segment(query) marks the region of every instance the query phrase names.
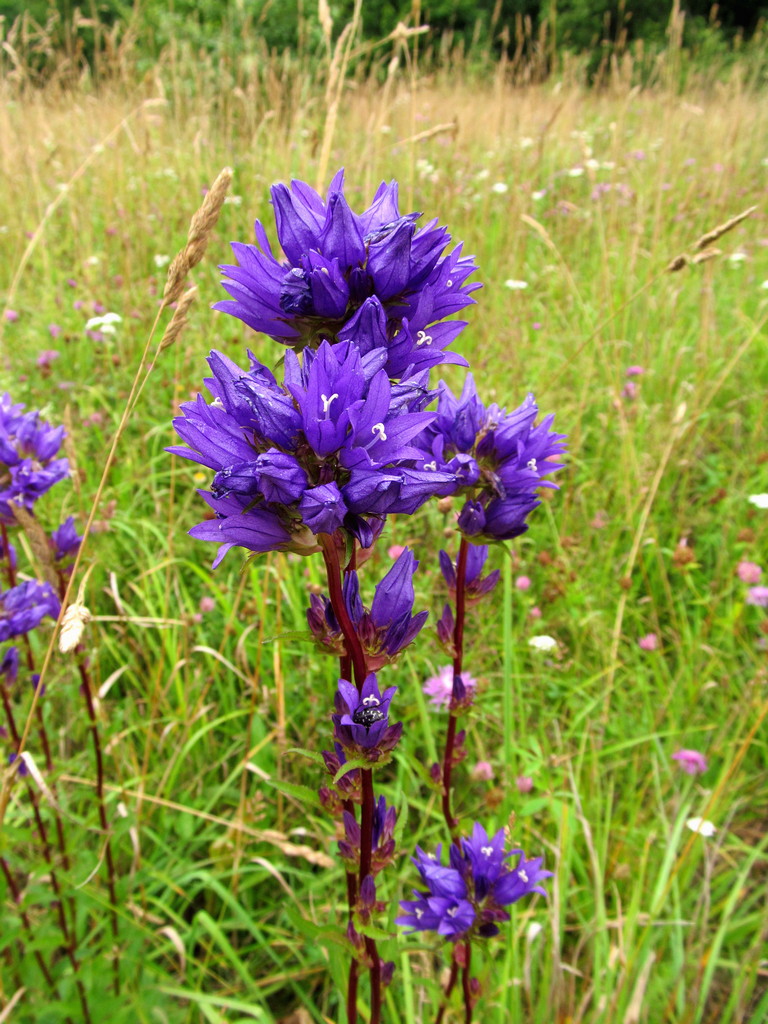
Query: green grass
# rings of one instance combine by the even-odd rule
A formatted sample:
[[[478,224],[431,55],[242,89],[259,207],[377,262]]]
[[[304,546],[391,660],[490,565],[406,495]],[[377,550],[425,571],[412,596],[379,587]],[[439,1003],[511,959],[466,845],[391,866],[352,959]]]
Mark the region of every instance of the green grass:
[[[346,167],[350,202],[360,208],[381,178],[399,178],[403,205],[438,217],[478,260],[483,287],[459,343],[486,398],[516,406],[530,389],[570,439],[568,468],[511,553],[491,553],[506,582],[472,617],[467,664],[482,686],[469,722],[469,762],[491,760],[495,780],[475,783],[459,768],[458,811],[493,828],[509,823],[515,842],[553,869],[548,898],[517,906],[503,937],[475,956],[484,994],[476,1018],[498,1022],[758,1022],[768,1010],[764,953],[767,779],[764,611],[748,606],[734,567],[743,558],[768,566],[768,515],[746,499],[768,489],[765,388],[767,380],[766,103],[734,82],[718,91],[687,96],[620,90],[591,95],[568,85],[512,90],[424,81],[386,93],[362,83],[345,94],[329,162]],[[74,860],[65,882],[77,908],[83,970],[97,1019],[183,1022],[343,1020],[345,887],[331,819],[294,795],[325,780],[316,764],[290,749],[326,746],[335,664],[298,639],[268,639],[303,628],[309,588],[323,579],[315,562],[271,554],[243,566],[236,552],[211,573],[212,549],[185,536],[202,514],[195,468],[165,453],[177,404],[199,388],[209,347],[243,360],[246,345],[273,364],[280,350],[206,307],[220,297],[216,264],[229,261],[227,241],[249,238],[254,217],[270,222],[268,185],[291,175],[316,180],[325,107],[316,92],[275,116],[221,99],[190,71],[165,104],[136,109],[147,92],[10,97],[0,117],[0,152],[7,183],[0,200],[3,259],[0,288],[7,292],[28,240],[84,159],[94,156],[49,217],[9,303],[20,319],[4,325],[0,386],[69,425],[77,486],[55,488],[40,511],[54,526],[65,514],[87,516],[161,295],[165,271],[153,259],[179,250],[201,191],[226,163],[235,169],[233,193],[194,277],[201,297],[179,342],[161,355],[128,424],[97,515],[105,527],[88,541],[91,673],[104,692],[100,710],[118,880],[122,998],[110,997],[110,941],[87,729],[67,658],[55,655],[43,709],[56,746],[57,791]],[[419,684],[445,661],[428,631],[393,671],[406,738],[376,784],[401,808],[400,859],[381,889],[392,908],[415,882],[408,852],[443,841],[439,803],[424,779],[441,743],[443,720],[426,705]],[[33,959],[18,952],[18,916],[4,894],[0,947],[8,952],[1,998],[25,987],[14,1021],[79,1020],[70,970],[54,955],[62,1003],[49,1000]],[[385,1002],[388,1021],[432,1021],[440,1000],[434,944],[400,936],[381,945],[398,970]],[[22,790],[16,788],[4,821],[4,853],[27,877],[25,901],[46,957],[59,942]],[[411,543],[420,559],[418,600],[437,615],[445,598],[435,556],[451,520],[432,508],[413,520],[393,516],[384,545]],[[707,230],[756,203],[759,210],[719,241],[720,257],[669,275],[664,267]],[[95,301],[124,316],[114,340],[93,344],[82,329]],[[680,746],[705,751],[709,771],[692,781],[669,757]],[[538,632],[557,638],[557,656],[538,655],[526,641]],[[719,831],[707,840],[684,827],[691,814],[709,818]],[[635,400],[621,396],[631,364],[644,366]],[[388,561],[382,551],[364,572],[368,594]],[[48,377],[34,366],[39,350],[61,351]],[[457,127],[414,142],[413,136],[455,119]],[[217,609],[194,619],[203,595],[213,596]],[[641,651],[638,638],[657,633],[659,650]],[[519,774],[535,779],[530,795],[517,792]],[[598,182],[623,186],[591,198]],[[527,592],[513,586],[523,573],[533,581]]]

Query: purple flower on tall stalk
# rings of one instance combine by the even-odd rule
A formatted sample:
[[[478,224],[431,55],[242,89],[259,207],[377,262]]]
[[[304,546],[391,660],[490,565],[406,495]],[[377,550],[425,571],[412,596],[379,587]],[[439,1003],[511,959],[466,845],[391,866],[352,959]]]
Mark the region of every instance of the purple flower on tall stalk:
[[[390,725],[388,720],[389,706],[398,687],[389,687],[382,694],[375,674],[371,673],[366,678],[360,691],[346,679],[339,679],[335,702],[335,712],[332,716],[334,727],[334,738],[349,758],[361,758],[372,763],[386,759],[399,740],[402,733],[402,723]]]
[[[363,355],[353,345],[322,343],[317,351],[306,349],[302,365],[293,350],[285,354],[285,386],[278,385],[270,370],[251,357],[251,369],[246,373],[220,352],[212,352],[209,361],[214,376],[204,381],[214,400],[208,405],[201,396],[182,406],[183,416],[174,421],[175,430],[190,447],[174,446],[167,449],[215,471],[211,492],[201,492],[216,517],[192,528],[192,536],[221,543],[214,567],[234,544],[254,551],[289,550],[308,555],[320,548],[315,536],[344,529],[367,548],[373,541],[387,512],[413,512],[440,489],[455,482],[451,473],[429,473],[412,467],[420,452],[410,441],[430,423],[435,414],[421,411],[431,399],[426,372],[393,386],[382,367],[384,350]]]
[[[19,654],[18,650],[15,646],[11,646],[5,652],[0,663],[0,677],[8,687],[14,684],[18,678],[19,664]]]
[[[222,266],[223,284],[231,297],[213,307],[234,316],[291,348],[316,347],[322,340],[351,342],[364,354],[380,349],[388,376],[396,379],[444,362],[468,365],[462,357],[444,351],[467,324],[445,319],[474,301],[469,295],[481,285],[464,283],[476,268],[471,257],[462,257],[460,244],[445,254],[451,236],[433,220],[417,230],[418,213],[399,214],[397,182],[381,183],[370,206],[358,215],[351,210],[344,195],[343,170],[333,177],[325,200],[303,181],[274,185],[271,191],[277,237],[286,259],[275,258],[263,224],[255,222],[256,244],[231,243],[238,264]]]
[[[0,593],[0,642],[22,635],[37,627],[45,616],[57,619],[60,611],[59,599],[49,583],[31,580]]]
[[[5,393],[0,398],[0,521],[15,522],[10,502],[22,505],[30,511],[38,498],[68,474],[69,470],[67,458],[55,459],[64,437],[64,427],[55,428],[41,418],[38,411],[24,412],[25,405],[13,403],[9,394]]]
[[[395,850],[394,830],[396,822],[396,809],[392,806],[387,806],[384,796],[380,796],[374,807],[373,820],[371,874],[375,875],[392,862]],[[360,827],[353,815],[343,811],[345,837],[339,841],[339,851],[343,859],[347,860],[357,866],[360,861],[360,844],[361,836]]]
[[[458,482],[451,492],[463,495],[466,501],[458,516],[458,527],[463,534],[474,542],[512,539],[527,530],[526,517],[540,503],[535,494],[539,487],[556,488],[555,484],[543,478],[563,467],[556,459],[565,451],[564,436],[550,430],[554,417],[550,415],[535,426],[538,409],[533,396],[529,395],[521,406],[510,413],[494,404],[486,408],[479,399],[472,376],[468,374],[460,398],[456,398],[445,383],[441,382],[437,416],[418,439],[424,452],[419,468],[436,472],[452,472]]]
[[[427,610],[412,615],[414,600],[413,576],[419,564],[411,551],[405,549],[376,587],[370,610],[365,609],[360,598],[358,574],[354,571],[345,573],[343,587],[345,606],[365,653],[367,668],[374,672],[391,661],[414,640],[428,616]],[[337,656],[346,653],[343,635],[329,600],[323,596],[312,595],[310,608],[307,613],[308,623],[321,648]]]
[[[51,534],[49,542],[54,554],[54,558],[58,568],[68,574],[71,573],[72,563],[78,552],[82,538],[77,532],[75,524],[74,517],[70,516]]]
[[[472,936],[491,937],[499,933],[498,923],[510,919],[506,907],[535,892],[547,895],[540,883],[553,873],[541,869],[542,857],[527,860],[521,850],[504,851],[504,829],[489,837],[481,825],[475,823],[471,838],[462,838],[460,846],[451,845],[448,867],[441,864],[441,846],[434,857],[418,848],[414,861],[426,889],[413,891],[416,900],[402,901],[400,905],[404,912],[395,922],[416,931],[433,930],[453,941]],[[508,862],[515,855],[517,860],[513,868]]]
[[[500,578],[500,571],[496,569],[483,578],[482,573],[488,554],[488,545],[473,545],[468,548],[465,576],[465,599],[469,605],[476,603],[493,590]],[[451,596],[455,600],[457,579],[455,564],[447,553],[442,549],[439,553],[440,568]]]

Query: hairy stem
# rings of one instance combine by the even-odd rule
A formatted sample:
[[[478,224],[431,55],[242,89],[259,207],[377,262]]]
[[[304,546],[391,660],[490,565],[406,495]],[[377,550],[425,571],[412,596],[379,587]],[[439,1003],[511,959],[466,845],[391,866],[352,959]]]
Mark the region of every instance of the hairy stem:
[[[438,1014],[436,1019],[435,1024],[442,1024],[443,1019],[448,1003],[449,999],[458,977],[458,964],[454,956],[452,959],[450,976],[446,985]]]
[[[112,852],[110,832],[104,796],[104,776],[103,757],[97,719],[91,689],[90,678],[81,656],[77,662],[81,678],[81,690],[86,704],[97,772],[96,785],[100,825],[104,837],[108,887],[110,900],[110,911],[112,935],[116,945],[119,938],[116,889],[115,883],[116,875]],[[119,959],[115,948],[113,959],[113,988],[116,995],[120,993]]]
[[[466,571],[469,543],[462,535],[457,563],[456,576],[456,613],[453,639],[454,647],[452,705],[458,694],[458,682],[462,672],[464,631],[466,608]],[[443,793],[442,798],[442,809],[446,824],[454,843],[458,845],[458,839],[455,833],[458,822],[453,815],[451,808],[451,782],[455,741],[457,726],[457,716],[455,710],[450,710],[443,761],[442,776]]]
[[[80,965],[76,953],[76,938],[74,932],[70,930],[65,913],[61,888],[53,862],[53,854],[40,810],[37,794],[29,783],[27,788],[44,857],[48,867],[51,884],[55,897],[55,905],[65,950],[75,976],[75,982],[85,1024],[91,1024],[91,1016],[84,987],[78,975]],[[6,685],[0,685],[0,693],[11,737],[19,750],[21,743],[21,737],[16,724]]]
[[[365,654],[345,605],[341,577],[341,567],[335,537],[320,534],[319,539],[322,547],[331,605],[345,640],[346,655],[351,661],[355,683],[359,693],[367,674]],[[374,797],[371,769],[361,769],[362,791],[361,824],[361,845],[359,885],[370,871],[372,856]],[[375,940],[365,936],[365,946],[370,965],[369,969],[371,986],[370,1005],[370,1024],[380,1024],[381,1004],[381,973],[379,956]],[[357,971],[353,965],[350,970],[347,998],[347,1010],[350,1022],[356,1021],[356,999]]]

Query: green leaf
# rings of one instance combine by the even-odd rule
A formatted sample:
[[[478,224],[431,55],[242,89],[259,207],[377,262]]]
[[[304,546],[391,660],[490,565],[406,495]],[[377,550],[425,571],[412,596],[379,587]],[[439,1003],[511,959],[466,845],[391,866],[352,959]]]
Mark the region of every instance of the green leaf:
[[[333,779],[333,783],[336,784],[344,775],[353,770],[359,768],[371,768],[371,763],[365,759],[361,758],[354,758],[344,763],[335,775]]]
[[[280,640],[298,640],[300,641],[314,643],[314,637],[310,630],[294,630],[273,635],[262,640],[260,645],[265,645]]]
[[[311,789],[310,787],[274,778],[270,778],[269,780],[265,780],[270,786],[287,795],[295,798],[314,807],[320,807],[319,798],[315,790]]]
[[[284,751],[284,754],[296,753],[309,759],[325,768],[325,762],[322,756],[319,752],[306,749],[307,748],[289,748]]]

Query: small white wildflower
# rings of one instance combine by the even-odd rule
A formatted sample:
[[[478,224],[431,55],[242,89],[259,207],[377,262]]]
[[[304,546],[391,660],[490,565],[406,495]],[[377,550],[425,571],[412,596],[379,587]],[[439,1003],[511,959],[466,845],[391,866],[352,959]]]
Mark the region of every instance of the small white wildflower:
[[[59,183],[55,186],[57,190],[62,193],[67,193],[69,190],[69,183]]]
[[[238,195],[227,195],[224,200],[224,205],[233,205],[239,207],[242,203],[242,196]]]
[[[553,637],[546,635],[538,635],[530,638],[528,641],[529,646],[536,650],[544,652],[549,652],[555,650],[557,647],[557,642]]]
[[[387,124],[382,124],[379,129],[380,133],[384,134],[388,134],[392,132],[392,127]]]
[[[116,313],[110,312],[100,316],[96,316],[89,319],[85,325],[85,331],[98,330],[103,334],[115,335],[116,331],[115,324],[122,323],[122,317]]]
[[[155,266],[159,269],[165,267],[170,261],[170,256],[166,254],[155,254],[153,258]]]
[[[757,494],[749,496],[748,501],[757,508],[764,509],[768,509],[768,494]]]
[[[604,161],[601,165],[602,169],[611,170],[615,169],[616,165],[614,161]]]
[[[686,827],[692,831],[701,835],[707,838],[713,837],[717,830],[713,823],[698,816],[690,817],[686,822]]]
[[[530,943],[534,941],[543,929],[543,925],[536,921],[532,921],[528,926],[525,933],[527,942]]]
[[[482,181],[487,180],[490,176],[490,170],[487,168],[482,168],[476,173],[475,177],[477,181]]]
[[[737,265],[747,260],[747,255],[743,252],[737,251],[730,254],[727,258],[730,263],[734,265]]]
[[[542,189],[531,192],[531,198],[537,201],[543,199],[547,194],[547,189]]]
[[[492,192],[499,194],[505,194],[508,190],[508,185],[503,182],[495,182],[491,187]]]
[[[526,149],[531,148],[534,144],[534,139],[530,137],[524,137],[526,136],[520,138],[520,149]]]
[[[84,266],[98,266],[100,262],[100,257],[96,255],[92,255],[84,260]]]
[[[591,158],[585,161],[585,166],[589,169],[595,170],[599,169],[601,165],[599,161],[593,158]]]
[[[568,170],[567,173],[569,177],[576,178],[582,176],[584,173],[584,167],[573,167]]]
[[[528,288],[528,284],[526,281],[514,279],[507,279],[504,283],[507,288],[511,290],[523,290]]]
[[[768,291],[768,279],[763,281],[759,287],[763,290],[764,290]],[[3,230],[7,231],[7,227]]]

